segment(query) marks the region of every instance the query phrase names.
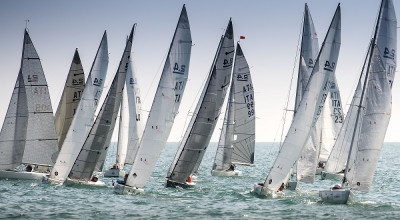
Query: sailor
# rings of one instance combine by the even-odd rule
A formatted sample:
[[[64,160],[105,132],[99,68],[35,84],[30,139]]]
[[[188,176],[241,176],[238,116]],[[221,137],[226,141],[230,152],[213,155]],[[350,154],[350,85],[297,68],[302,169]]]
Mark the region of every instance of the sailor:
[[[189,176],[187,181],[188,183],[192,183],[192,178],[193,177]]]
[[[118,169],[118,165],[116,164],[115,163],[111,169]]]
[[[284,183],[282,183],[282,184],[278,190],[278,192],[282,192],[284,188]]]
[[[118,179],[117,178],[116,183],[123,185],[125,185],[127,181],[127,179],[129,174],[125,174],[123,181],[122,179]]]
[[[232,164],[231,164],[228,170],[229,171],[234,171],[235,170],[235,166]]]
[[[32,166],[31,165],[27,165],[27,166],[25,170],[27,172],[32,172]]]
[[[95,182],[99,181],[98,180],[98,176],[95,174],[94,174],[90,181]]]

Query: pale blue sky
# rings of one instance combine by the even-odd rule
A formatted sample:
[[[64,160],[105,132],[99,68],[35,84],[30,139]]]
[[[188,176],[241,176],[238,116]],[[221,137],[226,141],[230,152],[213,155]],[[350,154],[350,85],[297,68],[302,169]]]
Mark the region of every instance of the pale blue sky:
[[[79,49],[86,76],[90,69],[103,32],[107,29],[110,56],[110,60],[106,82],[109,85],[121,57],[126,37],[134,23],[138,23],[133,48],[138,78],[141,88],[144,101],[144,109],[149,110],[158,81],[182,5],[186,3],[192,34],[193,43],[189,79],[178,115],[170,136],[170,141],[179,141],[186,125],[184,125],[189,109],[195,107],[194,101],[209,70],[220,36],[232,16],[235,39],[238,40],[241,34],[247,37],[241,41],[243,51],[249,63],[254,83],[257,121],[256,141],[279,141],[279,128],[295,60],[305,1],[295,0],[238,0],[224,1],[208,0],[194,1],[166,0],[126,1],[77,0],[61,1],[45,0],[37,1],[1,0],[0,5],[0,61],[2,84],[0,88],[0,124],[2,124],[19,69],[25,20],[29,19],[29,33],[42,61],[43,68],[47,79],[54,111],[59,101],[75,48]],[[380,2],[379,0],[346,0],[341,2],[342,10],[342,44],[336,72],[343,103],[348,103],[354,89],[374,26]],[[333,1],[307,0],[321,44],[338,2]],[[386,141],[400,141],[400,82],[395,78],[393,89],[393,113],[386,137]],[[218,141],[220,124],[216,128],[212,141]],[[400,9],[400,1],[394,0],[396,10]],[[220,123],[223,118],[223,113],[220,117]],[[348,106],[344,105],[345,113]]]

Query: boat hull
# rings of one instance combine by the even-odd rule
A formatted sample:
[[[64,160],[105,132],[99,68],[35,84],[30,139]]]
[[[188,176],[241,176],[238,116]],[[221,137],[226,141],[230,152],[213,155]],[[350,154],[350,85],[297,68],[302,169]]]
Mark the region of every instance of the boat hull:
[[[193,188],[195,185],[195,183],[191,182],[192,183],[187,182],[183,183],[172,181],[173,180],[166,179],[165,184],[166,187],[179,188],[187,189],[188,188]]]
[[[99,180],[100,181],[95,182],[91,181],[81,180],[69,179],[69,178],[65,181],[65,185],[70,186],[79,185],[96,186],[105,186],[107,185],[103,182]]]
[[[323,168],[316,168],[316,172],[315,175],[321,175],[321,174],[323,170]]]
[[[105,172],[104,173],[104,177],[121,177],[121,178],[125,176],[125,172],[124,170],[116,169],[110,169]]]
[[[22,171],[0,171],[0,178],[5,179],[12,179],[31,180],[40,180],[47,175],[46,174],[46,173],[28,172]]]
[[[269,194],[267,189],[263,187],[263,185],[258,184],[260,183],[256,183],[253,185],[253,189],[254,193],[258,194],[259,195],[267,195]]]
[[[286,188],[288,190],[296,190],[298,183],[299,182],[292,181],[287,183]]]
[[[326,203],[341,204],[345,204],[349,201],[352,196],[352,192],[348,189],[329,189],[331,190],[327,190],[319,191],[319,196],[322,201]]]
[[[242,176],[242,171],[237,170],[231,171],[225,171],[227,170],[220,171],[216,170],[212,170],[211,172],[212,176],[227,176],[225,177],[234,176]]]
[[[129,186],[116,183],[114,183],[114,193],[124,195],[128,195],[132,194],[143,193],[144,191],[144,190],[140,188],[132,187]]]
[[[344,176],[344,174],[342,173],[331,173],[323,171],[322,171],[321,175],[321,179],[323,180],[327,179],[334,180],[343,180]]]

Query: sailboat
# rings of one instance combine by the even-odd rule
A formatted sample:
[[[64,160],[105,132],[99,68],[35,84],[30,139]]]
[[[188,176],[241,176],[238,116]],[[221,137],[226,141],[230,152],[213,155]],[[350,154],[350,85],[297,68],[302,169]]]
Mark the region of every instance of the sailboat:
[[[53,113],[47,82],[42,68],[40,59],[26,28],[25,30],[23,44],[23,49],[20,69],[3,124],[0,135],[0,178],[31,179],[40,179],[45,176],[48,171],[49,167],[53,166],[58,153],[58,146]]]
[[[58,140],[59,149],[62,146],[67,133],[81,98],[82,93],[85,86],[85,77],[82,64],[79,56],[78,49],[76,49],[73,58],[71,65],[64,88],[55,116],[55,123]]]
[[[139,140],[143,132],[143,127],[141,121],[141,107],[140,90],[134,69],[133,62],[131,56],[128,66],[125,88],[123,91],[123,98],[121,104],[119,125],[118,142],[117,148],[116,163],[108,170],[104,174],[105,177],[122,177],[125,175],[125,171],[123,169],[125,164],[133,164],[133,158],[138,148]]]
[[[234,43],[232,22],[230,19],[225,34],[221,36],[220,42],[206,82],[199,100],[185,134],[176,154],[173,162],[170,167],[166,180],[166,187],[180,187],[184,188],[193,187],[194,184],[189,177],[195,172],[203,157],[209,143],[220,114],[221,110],[230,82],[233,62],[234,51]]]
[[[224,121],[212,171],[210,172],[214,176],[242,176],[242,171],[235,169],[235,165],[243,165],[254,166],[255,136],[255,111],[254,90],[249,67],[239,43],[237,43],[233,73],[228,101],[226,109]]]
[[[136,24],[134,24],[132,28],[125,47],[119,66],[111,84],[110,88],[93,125],[76,159],[68,176],[67,183],[77,183],[93,185],[103,185],[105,184],[97,179],[92,177],[98,162],[104,158],[111,141],[117,118],[122,98],[122,91],[124,89],[131,51],[133,39]]]
[[[63,184],[67,178],[78,155],[93,125],[95,111],[96,111],[103,89],[104,81],[106,76],[108,65],[108,48],[106,31],[104,33],[100,44],[89,75],[75,115],[72,121],[61,149],[49,178],[43,180],[43,182],[47,182],[55,184]]]
[[[135,158],[134,162],[127,178],[125,185],[121,184],[115,183],[114,188],[114,192],[118,194],[131,194],[143,191],[143,188],[149,178],[166,143],[179,108],[186,84],[188,76],[189,67],[192,43],[190,27],[185,5],[184,4],[182,9],[169,50],[153,102]]]
[[[311,130],[311,134],[296,164],[296,169],[295,182],[289,182],[287,188],[294,190],[297,186],[297,181],[309,183],[313,183],[315,174],[321,174],[318,171],[317,164],[322,165],[324,164],[333,146],[337,133],[341,126],[343,121],[343,116],[340,95],[337,84],[336,75],[332,74],[330,79],[331,83],[329,88],[329,92],[326,98],[325,103],[320,116],[315,125]],[[299,70],[298,75],[294,114],[296,114],[300,101],[305,92],[307,84],[314,67],[314,62],[318,55],[318,40],[313,21],[307,4],[305,4],[305,9],[303,25],[303,30],[300,54]]]
[[[359,85],[362,85],[361,93],[358,104],[356,102],[357,111],[354,124],[349,124],[349,130],[351,134],[350,146],[348,152],[348,156],[343,179],[342,184],[336,184],[328,190],[319,191],[319,196],[323,202],[344,204],[352,200],[353,195],[352,191],[355,190],[363,192],[369,192],[371,188],[374,174],[380,154],[388,124],[391,116],[391,104],[392,96],[391,89],[394,77],[396,66],[396,59],[397,21],[392,0],[382,0],[374,33],[363,69],[359,81]],[[356,89],[353,100],[358,98],[358,92]]]
[[[341,22],[340,3],[336,10],[328,31],[317,58],[304,94],[300,102],[285,140],[271,169],[264,183],[259,183],[254,185],[254,192],[260,195],[264,195],[273,194],[284,187],[288,180],[288,176],[291,169],[299,157],[311,133],[311,129],[315,124],[319,117],[324,106],[325,100],[328,94],[331,83],[331,75],[334,74],[340,48],[341,34],[340,26]]]

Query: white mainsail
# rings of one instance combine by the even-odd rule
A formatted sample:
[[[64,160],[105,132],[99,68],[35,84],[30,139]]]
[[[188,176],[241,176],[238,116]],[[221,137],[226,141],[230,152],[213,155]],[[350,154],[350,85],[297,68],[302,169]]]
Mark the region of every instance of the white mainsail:
[[[59,149],[62,146],[67,133],[79,103],[82,94],[85,86],[85,77],[82,64],[79,55],[78,51],[76,48],[74,55],[67,78],[61,98],[55,115],[55,122],[58,139]]]
[[[365,93],[364,106],[363,111],[360,115],[362,118],[359,129],[358,142],[353,141],[349,158],[346,166],[344,183],[346,180],[352,189],[367,192],[370,190],[374,174],[380,154],[391,114],[391,105],[392,99],[391,88],[396,67],[396,52],[397,22],[392,0],[382,0],[378,21],[376,27],[375,39],[376,44],[371,52],[369,67],[369,73],[366,84]],[[384,52],[380,51],[380,47],[384,49]]]
[[[51,173],[50,178],[59,182],[64,182],[69,174],[76,159],[92,127],[94,119],[94,114],[99,103],[103,88],[108,66],[108,48],[106,31],[104,33],[90,72],[80,101],[76,112],[69,129],[57,159],[56,163],[53,168]]]
[[[127,180],[126,185],[132,187],[143,188],[149,178],[166,143],[179,108],[188,76],[189,67],[192,43],[190,27],[185,5],[182,9],[170,47],[169,51],[153,102],[145,127],[134,162],[131,169]]]
[[[178,150],[168,172],[168,180],[180,183],[185,183],[189,176],[196,171],[196,167],[200,164],[206,150],[219,117],[226,94],[227,88],[230,83],[231,74],[233,62],[234,48],[233,29],[231,20],[230,20],[224,35],[222,37],[206,83],[194,113]]]
[[[255,133],[255,111],[254,90],[251,78],[249,67],[246,60],[239,43],[237,43],[236,52],[231,85],[225,116],[217,151],[214,163],[213,170],[225,170],[229,168],[231,164],[252,165],[254,164]]]
[[[126,79],[126,83],[124,93],[124,97],[121,106],[121,116],[119,134],[118,139],[118,143],[117,162],[122,170],[124,164],[133,164],[134,158],[136,154],[138,147],[140,138],[143,132],[143,127],[141,119],[141,105],[140,90],[137,78],[135,72],[135,67],[132,59],[131,59],[128,66],[128,70]]]
[[[129,36],[118,68],[106,97],[97,116],[92,128],[75,162],[69,175],[70,179],[89,180],[95,170],[97,164],[102,164],[108,149],[115,126],[122,98],[122,91],[124,89],[131,51],[134,33],[136,25],[135,23],[132,28]]]
[[[377,37],[376,41],[387,76],[391,88],[392,86],[396,67],[396,63],[397,33],[397,22],[392,0],[384,0],[382,3],[381,16],[378,21],[377,27]],[[354,126],[360,126],[355,124],[358,106],[360,102],[362,87],[364,83],[364,70],[363,70],[355,92],[344,123],[331,154],[330,155],[325,167],[325,170],[330,173],[334,173],[342,171],[345,168],[348,157]],[[355,135],[354,143],[357,143],[359,136]],[[365,69],[367,64],[367,55],[363,69]]]
[[[286,178],[291,168],[295,163],[299,157],[311,133],[311,129],[315,124],[319,116],[324,105],[325,100],[329,91],[331,75],[334,74],[340,48],[341,36],[341,22],[340,3],[337,8],[315,64],[314,68],[304,94],[301,100],[295,116],[294,117],[285,140],[271,169],[269,174],[266,179],[263,187],[264,193],[271,191],[277,191],[281,186],[281,185],[286,183]]]
[[[0,170],[7,170],[12,169],[21,164],[33,164],[47,166],[51,166],[54,164],[58,151],[57,137],[55,129],[53,112],[46,79],[41,64],[40,59],[26,29],[25,28],[21,67],[6,115],[0,135]]]

